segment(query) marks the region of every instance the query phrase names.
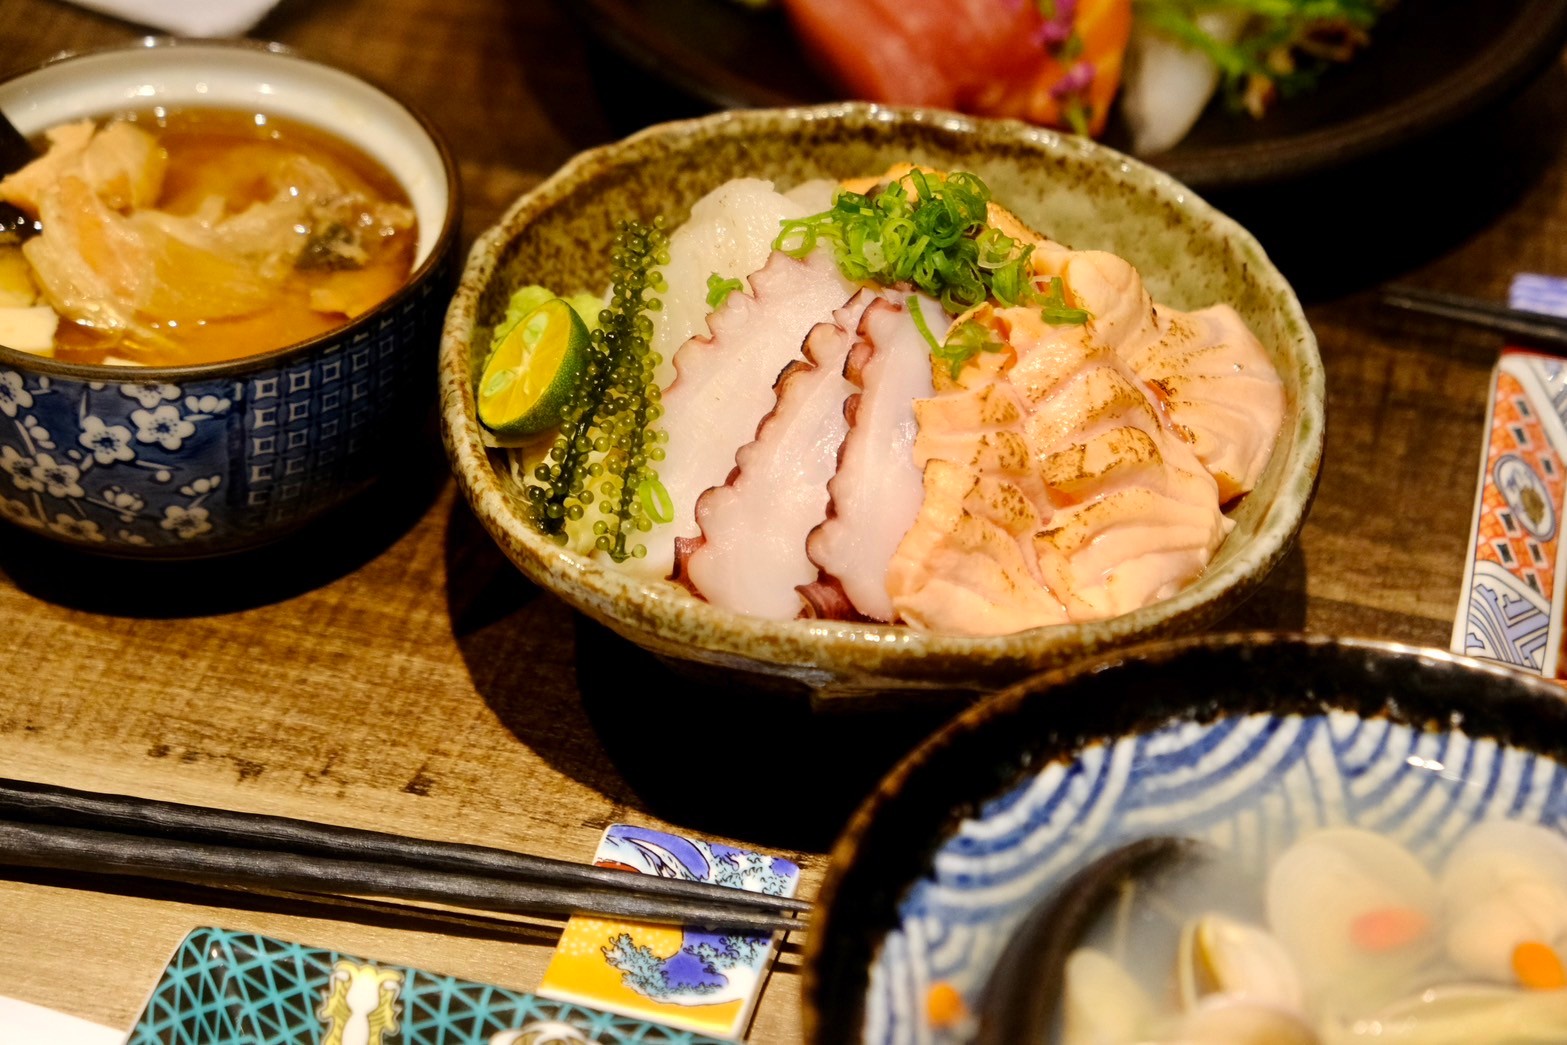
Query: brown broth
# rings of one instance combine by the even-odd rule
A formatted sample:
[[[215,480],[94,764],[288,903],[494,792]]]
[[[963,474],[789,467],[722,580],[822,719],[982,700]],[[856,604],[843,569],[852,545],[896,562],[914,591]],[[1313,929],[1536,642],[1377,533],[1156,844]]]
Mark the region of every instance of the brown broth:
[[[119,115],[153,134],[168,154],[167,174],[155,209],[188,216],[214,195],[221,197],[229,215],[271,198],[279,187],[278,166],[300,155],[326,168],[345,189],[363,194],[373,203],[389,203],[412,209],[407,193],[394,177],[369,155],[325,131],[297,122],[243,111],[196,109],[136,112]],[[89,364],[121,359],[151,366],[202,364],[261,354],[329,332],[346,324],[351,317],[343,312],[324,312],[310,306],[312,290],[336,291],[359,313],[386,299],[405,283],[411,270],[418,239],[416,223],[388,235],[367,237],[368,258],[361,267],[338,269],[291,268],[279,281],[275,298],[267,307],[244,316],[172,324],[148,315],[149,325],[174,343],[144,343],[134,335],[108,342],[101,333],[63,318],[56,336],[56,358]]]

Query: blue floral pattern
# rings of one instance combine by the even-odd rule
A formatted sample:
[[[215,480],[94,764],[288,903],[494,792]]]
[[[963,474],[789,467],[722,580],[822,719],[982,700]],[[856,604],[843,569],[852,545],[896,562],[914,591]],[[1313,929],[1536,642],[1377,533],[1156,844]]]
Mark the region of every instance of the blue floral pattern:
[[[169,536],[159,543],[192,540],[213,531],[209,510],[202,505],[223,483],[220,457],[223,422],[243,393],[243,383],[223,382],[225,394],[183,395],[177,386],[165,384],[74,382],[45,375],[29,376],[13,370],[0,370],[0,409],[14,430],[0,435],[0,515],[23,526],[90,546],[113,542],[145,547],[157,539],[154,528]],[[197,440],[203,428],[212,430],[212,437],[201,441],[206,452],[182,460],[171,457]],[[74,437],[60,446],[50,429],[70,428],[74,419]]]

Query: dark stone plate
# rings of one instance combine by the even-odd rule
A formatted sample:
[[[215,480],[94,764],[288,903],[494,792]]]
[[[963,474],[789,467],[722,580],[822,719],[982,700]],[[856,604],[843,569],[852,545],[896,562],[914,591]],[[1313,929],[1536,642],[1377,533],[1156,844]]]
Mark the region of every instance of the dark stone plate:
[[[1315,90],[1280,104],[1262,121],[1229,112],[1217,99],[1182,143],[1150,161],[1193,187],[1204,189],[1278,181],[1345,162],[1404,143],[1493,104],[1528,82],[1560,54],[1567,31],[1567,0],[1402,0],[1378,23],[1370,49],[1350,64],[1329,71]],[[718,108],[771,107],[834,100],[840,93],[810,66],[780,8],[750,11],[733,0],[589,0],[569,6],[589,29],[625,58],[702,102]],[[1124,128],[1112,122],[1105,143],[1125,150],[1129,139]]]

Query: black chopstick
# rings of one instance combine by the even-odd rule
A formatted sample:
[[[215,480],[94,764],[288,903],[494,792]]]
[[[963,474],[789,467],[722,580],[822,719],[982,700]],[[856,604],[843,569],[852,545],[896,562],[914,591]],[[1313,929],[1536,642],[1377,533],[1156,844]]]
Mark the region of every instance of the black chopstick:
[[[588,914],[644,921],[762,932],[798,930],[806,924],[780,912],[750,908],[727,902],[713,902],[641,893],[615,886],[595,888],[527,881],[363,860],[334,858],[288,851],[224,846],[72,827],[0,820],[0,865],[127,875],[216,886],[375,896],[439,903],[479,910],[549,916]],[[750,895],[738,890],[725,890],[737,896]],[[619,872],[627,880],[641,877]]]
[[[1498,331],[1520,339],[1528,344],[1556,349],[1567,348],[1567,319],[1547,314],[1517,309],[1476,298],[1406,286],[1388,286],[1381,291],[1381,299],[1387,305]]]
[[[0,779],[0,818],[40,825],[103,831],[195,846],[215,846],[373,863],[583,890],[601,890],[714,905],[761,914],[806,913],[812,908],[807,901],[682,880],[643,875],[476,845],[435,841],[282,817],[179,804],[129,796],[82,791],[25,781]]]

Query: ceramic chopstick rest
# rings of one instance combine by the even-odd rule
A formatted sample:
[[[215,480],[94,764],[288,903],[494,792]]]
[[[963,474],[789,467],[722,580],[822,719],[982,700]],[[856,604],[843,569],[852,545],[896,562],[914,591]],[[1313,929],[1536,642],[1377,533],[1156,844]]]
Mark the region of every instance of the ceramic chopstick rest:
[[[747,1027],[777,947],[776,934],[712,931],[693,926],[673,927],[578,916],[568,922],[538,990],[540,995],[597,1007],[672,1026],[728,1038],[739,1038]],[[594,865],[794,896],[800,869],[790,861],[696,839],[629,825],[612,825],[605,831],[595,853]]]
[[[1567,572],[1559,554],[1567,463],[1567,360],[1519,348],[1504,348],[1493,370],[1487,406],[1486,439],[1476,491],[1467,562],[1450,647],[1455,652],[1491,660],[1550,678],[1567,678],[1567,657],[1563,656],[1564,605],[1567,601]],[[1514,279],[1508,299],[1511,306],[1567,317],[1567,280],[1523,273]]]

